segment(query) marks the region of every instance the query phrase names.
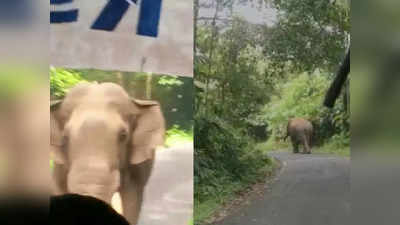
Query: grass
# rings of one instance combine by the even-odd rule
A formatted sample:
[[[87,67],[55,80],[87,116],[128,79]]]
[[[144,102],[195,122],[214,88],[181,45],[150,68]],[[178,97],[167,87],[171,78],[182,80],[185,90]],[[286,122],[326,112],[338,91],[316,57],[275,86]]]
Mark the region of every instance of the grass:
[[[313,152],[317,153],[330,154],[336,155],[344,157],[350,157],[350,146],[343,146],[339,145],[335,142],[331,142],[333,141],[329,142],[320,147],[315,147],[313,150]]]
[[[194,220],[196,225],[199,225],[205,220],[211,216],[212,216],[216,209],[220,207],[220,205],[224,202],[222,199],[222,201],[218,199],[210,199],[201,203],[195,202],[194,207]]]
[[[314,146],[312,150],[312,152],[316,153],[329,154],[345,157],[350,157],[350,146],[347,146],[349,145],[343,143],[344,141],[336,138],[325,143],[324,145],[320,146]],[[259,143],[256,146],[256,148],[261,150],[266,153],[271,151],[275,151],[285,149],[287,150],[292,148],[291,145],[290,141],[284,142],[277,142],[272,138],[271,138],[265,142]]]
[[[257,149],[262,151],[265,153],[272,151],[280,150],[283,149],[287,149],[290,147],[290,143],[288,142],[279,142],[275,141],[272,137],[265,142],[258,143],[256,146]]]
[[[252,184],[238,183],[233,183],[229,184],[224,184],[224,194],[220,194],[217,196],[212,197],[200,203],[195,201],[194,208],[194,219],[195,225],[203,225],[208,224],[207,221],[215,215],[221,208],[225,204],[233,200],[238,197],[239,197],[239,193],[249,188]]]
[[[235,199],[236,194],[248,188],[249,184],[237,182],[234,183],[226,183],[222,186],[224,186],[224,192],[211,197],[205,201],[199,202],[195,200],[194,209],[194,217],[195,225],[205,224],[205,221],[214,215],[215,212],[217,212],[219,208],[229,201]]]
[[[209,219],[213,217],[216,213],[220,211],[225,204],[231,201],[240,197],[240,194],[249,189],[253,185],[259,182],[263,182],[268,175],[272,174],[272,173],[278,165],[278,164],[275,160],[271,159],[271,164],[266,165],[265,167],[261,169],[260,174],[264,174],[257,179],[256,179],[251,182],[242,183],[238,182],[224,184],[224,191],[221,195],[221,192],[214,196],[210,196],[210,198],[201,202],[195,200],[194,209],[194,225],[205,225]]]

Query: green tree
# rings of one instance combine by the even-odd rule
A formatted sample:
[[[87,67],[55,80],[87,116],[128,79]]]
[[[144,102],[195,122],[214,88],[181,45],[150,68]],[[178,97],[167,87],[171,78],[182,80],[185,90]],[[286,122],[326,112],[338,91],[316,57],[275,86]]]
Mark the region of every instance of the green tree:
[[[57,68],[51,67],[50,70],[50,95],[53,97],[57,98],[61,98],[67,93],[68,89],[76,85],[77,83],[85,81],[78,73],[61,68]]]
[[[350,26],[350,8],[347,0],[335,0],[331,1],[323,0],[305,0],[301,1],[295,0],[270,0],[271,5],[278,11],[278,22],[271,28],[267,28],[266,31],[269,35],[265,35],[266,39],[265,44],[265,53],[269,59],[282,66],[290,67],[291,70],[312,72],[317,69],[324,69],[331,73],[336,70],[342,59],[349,42]]]

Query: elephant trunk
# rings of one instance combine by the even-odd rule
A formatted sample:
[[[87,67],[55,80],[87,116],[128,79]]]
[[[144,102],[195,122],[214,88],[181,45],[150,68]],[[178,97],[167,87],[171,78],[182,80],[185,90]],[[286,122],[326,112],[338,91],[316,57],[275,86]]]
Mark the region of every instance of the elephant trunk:
[[[88,163],[84,164],[72,165],[71,169],[68,175],[68,192],[73,193],[84,195],[88,195],[102,200],[110,204],[114,193],[118,191],[120,183],[120,174],[118,170],[110,170],[107,164],[95,163]]]

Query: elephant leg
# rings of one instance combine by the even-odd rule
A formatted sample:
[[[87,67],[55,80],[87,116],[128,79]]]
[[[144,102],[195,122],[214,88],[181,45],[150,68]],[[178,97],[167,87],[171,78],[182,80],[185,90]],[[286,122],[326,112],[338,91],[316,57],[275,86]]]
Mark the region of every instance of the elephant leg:
[[[305,133],[302,138],[303,150],[303,154],[308,154],[310,153],[309,144],[309,139]]]
[[[53,175],[52,173],[53,179],[53,184],[54,182],[53,190],[53,194],[56,195],[60,195],[65,194],[68,192],[67,187],[67,177],[68,171],[65,167],[65,166],[61,164],[55,163],[53,169]]]
[[[293,153],[299,153],[299,144],[293,137],[292,139]]]
[[[294,143],[294,148],[293,152],[295,153],[299,153],[299,145],[296,141],[296,143]]]
[[[299,143],[296,137],[294,136],[290,136],[291,138],[291,140],[293,148],[293,153],[299,153]]]
[[[309,152],[308,147],[307,143],[304,143],[303,146],[303,154],[308,154],[308,150]]]
[[[149,179],[153,165],[153,160],[149,160],[137,165],[131,165],[123,174],[123,179],[121,185],[120,192],[123,211],[123,214],[128,221],[129,221],[131,225],[136,225],[138,221],[140,213],[143,200],[144,187]]]

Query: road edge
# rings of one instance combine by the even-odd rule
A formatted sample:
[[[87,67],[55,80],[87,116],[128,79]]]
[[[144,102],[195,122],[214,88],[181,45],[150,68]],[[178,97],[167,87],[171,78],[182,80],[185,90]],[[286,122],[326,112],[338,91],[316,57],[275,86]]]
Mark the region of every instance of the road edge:
[[[285,166],[285,163],[273,156],[267,155],[274,161],[273,166],[271,171],[266,173],[260,180],[253,184],[247,187],[242,191],[235,194],[232,198],[228,200],[213,212],[211,216],[200,223],[195,225],[216,225],[229,215],[231,215],[252,202],[258,198],[256,197],[263,196],[265,192],[266,192],[282,173]]]

